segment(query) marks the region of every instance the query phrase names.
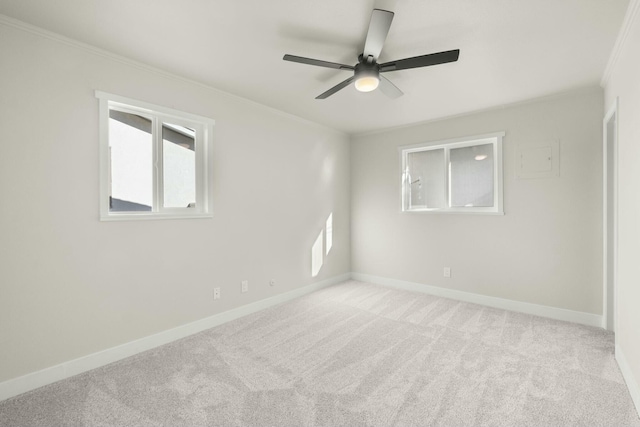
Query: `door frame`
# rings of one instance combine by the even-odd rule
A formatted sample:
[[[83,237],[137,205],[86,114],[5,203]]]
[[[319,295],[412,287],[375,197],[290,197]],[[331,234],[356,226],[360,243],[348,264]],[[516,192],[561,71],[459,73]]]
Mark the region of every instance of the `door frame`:
[[[617,295],[618,237],[618,136],[619,110],[619,101],[617,97],[603,118],[603,306],[602,327],[607,330],[615,331],[618,323],[617,314]],[[612,183],[612,218],[609,217],[609,155],[609,142],[608,124],[613,119],[613,134],[611,140],[613,157],[612,162],[613,170],[611,174]],[[612,322],[609,322],[609,310],[610,302],[613,310]],[[613,301],[609,301],[609,287],[612,288]],[[609,235],[609,225],[611,221],[613,237]],[[610,252],[612,256],[611,266],[608,259]],[[611,282],[608,278],[611,270]],[[610,237],[613,244],[609,245]]]

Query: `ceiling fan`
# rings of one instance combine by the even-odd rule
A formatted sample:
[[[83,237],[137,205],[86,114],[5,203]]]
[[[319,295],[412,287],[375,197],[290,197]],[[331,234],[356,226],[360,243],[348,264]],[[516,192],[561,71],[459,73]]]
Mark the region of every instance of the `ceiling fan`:
[[[365,92],[373,91],[379,86],[382,92],[391,98],[397,98],[404,93],[382,74],[386,72],[422,67],[458,61],[459,49],[402,59],[379,64],[377,62],[387,36],[394,14],[393,12],[374,8],[365,42],[363,53],[358,56],[358,63],[354,66],[286,54],[282,60],[323,67],[344,70],[354,71],[354,75],[316,97],[316,99],[325,99],[339,91],[355,81],[355,87],[358,91]]]

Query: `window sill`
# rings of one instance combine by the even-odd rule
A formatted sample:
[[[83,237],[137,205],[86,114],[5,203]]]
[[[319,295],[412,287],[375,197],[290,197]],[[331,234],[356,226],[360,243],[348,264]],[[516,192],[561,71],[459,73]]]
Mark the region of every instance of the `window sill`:
[[[112,221],[118,221],[159,220],[182,219],[198,219],[213,218],[213,214],[207,213],[180,214],[172,213],[144,213],[138,214],[125,213],[121,214],[111,214],[106,216],[102,215],[99,220],[107,222]]]
[[[410,210],[404,210],[400,213],[417,214],[450,214],[483,215],[505,215],[503,211],[479,210],[455,210],[433,209],[414,209]]]

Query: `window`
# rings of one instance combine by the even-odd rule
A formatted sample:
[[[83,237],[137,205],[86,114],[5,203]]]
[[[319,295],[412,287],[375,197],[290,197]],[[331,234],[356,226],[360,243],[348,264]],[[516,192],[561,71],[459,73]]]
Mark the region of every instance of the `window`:
[[[400,147],[402,164],[402,210],[406,212],[470,213],[503,214],[502,199],[502,140],[504,132],[493,134]]]
[[[211,198],[209,194],[209,171],[212,135],[214,120],[97,91],[96,96],[100,101],[100,135],[101,187],[100,214],[102,220],[211,217]]]

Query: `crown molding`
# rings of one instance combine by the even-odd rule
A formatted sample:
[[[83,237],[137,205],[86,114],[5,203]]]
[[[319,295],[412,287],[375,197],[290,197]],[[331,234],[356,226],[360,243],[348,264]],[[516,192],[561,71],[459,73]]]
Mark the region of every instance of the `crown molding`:
[[[607,85],[612,73],[615,68],[627,39],[630,31],[639,14],[640,8],[640,0],[630,0],[625,16],[609,59],[601,80],[600,84],[603,88]]]
[[[97,47],[27,23],[0,13],[0,25],[10,27],[57,42],[112,61],[116,62],[170,79],[178,80],[216,93],[229,99],[263,109],[280,116],[286,117],[301,123],[325,130],[346,138],[350,135],[343,131],[278,109],[252,100],[214,87],[200,81],[191,79],[165,70]]]
[[[381,134],[389,133],[431,124],[444,121],[458,119],[475,115],[508,109],[538,103],[550,101],[564,97],[577,96],[590,93],[602,93],[602,88],[595,82],[591,84],[568,89],[553,93],[516,101],[471,110],[456,114],[443,116],[416,122],[399,125],[390,127],[355,133],[351,135],[352,140]]]

